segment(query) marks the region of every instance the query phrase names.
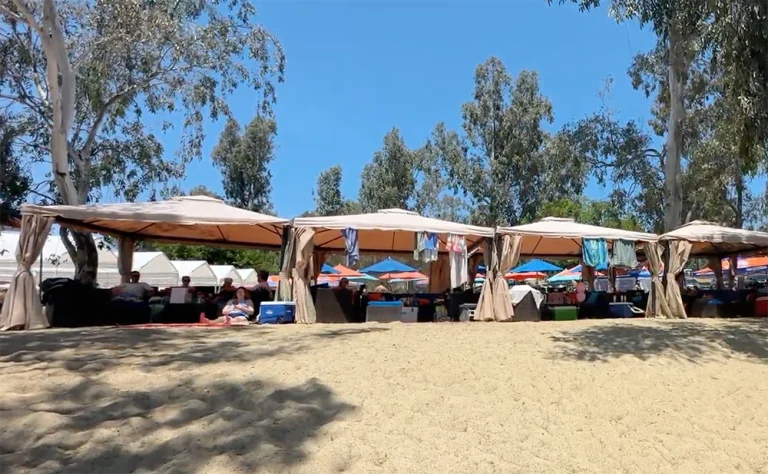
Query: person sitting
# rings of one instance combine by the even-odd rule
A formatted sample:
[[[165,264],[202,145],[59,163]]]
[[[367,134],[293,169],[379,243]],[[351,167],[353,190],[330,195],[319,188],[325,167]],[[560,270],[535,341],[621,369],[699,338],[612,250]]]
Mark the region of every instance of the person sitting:
[[[191,276],[183,276],[181,282],[182,283],[181,287],[186,289],[187,291],[185,302],[188,303],[192,302],[193,298],[196,293],[195,287],[191,286]]]
[[[389,290],[383,284],[379,284],[373,291],[373,292],[378,293],[389,293]]]
[[[225,278],[222,286],[219,291],[214,298],[213,302],[218,305],[219,311],[222,310],[225,304],[233,298],[234,298],[236,290],[233,284],[232,278]]]
[[[269,275],[269,273],[265,270],[259,270],[257,274],[258,280],[258,288],[272,292],[271,291],[271,289],[268,283]]]
[[[236,290],[234,298],[226,303],[222,311],[222,316],[214,320],[210,320],[201,315],[201,322],[208,324],[247,324],[250,318],[254,313],[254,306],[252,301],[246,297],[246,292],[245,288],[241,287]]]
[[[346,278],[341,278],[337,287],[336,286],[336,290],[342,291],[344,290],[348,290],[349,284],[349,280]]]
[[[129,281],[113,288],[112,290],[115,300],[121,301],[140,302],[146,302],[154,294],[155,290],[151,286],[144,282],[140,282],[140,272],[136,271],[131,272]]]

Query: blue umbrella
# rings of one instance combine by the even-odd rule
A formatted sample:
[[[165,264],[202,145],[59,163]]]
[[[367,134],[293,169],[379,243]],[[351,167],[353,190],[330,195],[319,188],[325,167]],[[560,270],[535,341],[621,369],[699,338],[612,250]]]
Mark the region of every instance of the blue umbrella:
[[[516,268],[511,271],[512,273],[535,272],[558,272],[564,269],[545,261],[537,259],[534,259]]]
[[[411,267],[391,258],[387,258],[368,267],[361,269],[360,272],[365,273],[388,273],[411,272],[417,271],[416,269]]]
[[[323,264],[321,271],[322,274],[336,274],[340,273],[340,272],[331,266],[327,264]]]

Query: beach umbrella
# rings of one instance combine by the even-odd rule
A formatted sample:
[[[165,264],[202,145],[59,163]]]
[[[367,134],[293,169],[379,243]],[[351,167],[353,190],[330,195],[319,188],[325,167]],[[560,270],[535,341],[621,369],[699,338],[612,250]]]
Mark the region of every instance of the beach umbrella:
[[[558,272],[563,270],[563,268],[552,264],[548,262],[538,259],[534,259],[512,270],[511,273],[543,272]]]
[[[528,272],[510,272],[505,275],[505,279],[510,280],[515,280],[520,281],[530,279],[542,279],[546,278],[546,274],[539,272],[534,272],[530,271]]]
[[[321,271],[322,274],[337,274],[341,273],[338,270],[331,266],[326,263],[325,262],[322,266]]]
[[[362,273],[376,273],[381,274],[407,272],[414,272],[418,270],[389,257],[388,258],[360,270]]]

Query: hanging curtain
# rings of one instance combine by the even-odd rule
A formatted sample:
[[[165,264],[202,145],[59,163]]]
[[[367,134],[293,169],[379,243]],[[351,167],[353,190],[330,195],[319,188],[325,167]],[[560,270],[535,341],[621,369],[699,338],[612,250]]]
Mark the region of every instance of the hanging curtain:
[[[729,289],[734,290],[736,287],[736,278],[738,267],[738,257],[734,255],[729,257]]]
[[[121,283],[126,283],[130,280],[130,276],[133,265],[133,258],[135,243],[134,239],[127,237],[120,237],[118,240],[118,270],[121,279]]]
[[[283,241],[281,251],[281,263],[278,286],[275,296],[276,301],[293,301],[293,294],[291,281],[292,279],[292,268],[294,267],[296,258],[295,253],[295,229],[290,226],[285,226],[282,237]]]
[[[722,262],[720,257],[712,257],[708,259],[708,267],[713,271],[716,282],[716,289],[723,289],[723,279]]]
[[[669,256],[669,268],[666,269],[667,275],[666,297],[669,308],[668,316],[672,318],[681,319],[688,318],[685,309],[682,299],[681,289],[675,277],[682,271],[690,253],[692,246],[691,242],[680,240],[668,241],[670,255]]]
[[[324,250],[314,250],[312,259],[313,265],[312,264],[313,269],[312,278],[316,283],[318,278],[321,273],[323,265],[327,259],[328,251]]]
[[[429,293],[441,293],[450,287],[450,263],[448,253],[439,253],[437,259],[431,262],[429,268]]]
[[[665,296],[665,291],[660,276],[663,266],[663,245],[657,242],[649,242],[645,244],[645,252],[650,268],[652,285],[646,310],[646,317],[652,317],[656,318],[665,316],[669,314],[669,309]]]
[[[494,258],[493,239],[484,239],[482,246],[483,257],[486,270],[486,276],[479,297],[474,317],[474,321],[494,321],[493,285],[493,279],[492,268],[495,266],[493,262]]]
[[[313,266],[312,262],[313,258],[314,243],[313,239],[315,232],[312,228],[297,228],[295,231],[295,266],[292,270],[292,283],[294,300],[296,303],[296,313],[295,318],[297,323],[302,323],[311,324],[316,322],[316,312],[309,287]]]
[[[43,312],[38,288],[31,270],[33,264],[40,255],[53,222],[53,218],[40,216],[23,215],[18,245],[16,250],[17,270],[11,281],[0,315],[0,330],[19,329],[37,329],[46,328],[50,326]]]
[[[514,310],[509,293],[509,288],[504,276],[508,271],[515,267],[519,259],[521,247],[522,237],[518,235],[505,235],[498,240],[496,245],[498,252],[497,267],[495,273],[493,290],[494,312],[494,319],[497,321],[511,321],[514,316]]]

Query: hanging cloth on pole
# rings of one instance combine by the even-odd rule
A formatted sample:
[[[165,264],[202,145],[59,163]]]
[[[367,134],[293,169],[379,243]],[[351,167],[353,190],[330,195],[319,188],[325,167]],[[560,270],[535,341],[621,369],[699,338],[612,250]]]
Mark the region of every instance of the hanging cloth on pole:
[[[618,267],[625,267],[634,268],[638,265],[635,248],[635,244],[633,241],[623,240],[614,240],[613,242],[612,255],[610,261],[610,265]]]
[[[584,238],[582,242],[583,246],[583,264],[595,268],[607,267],[609,263],[608,254],[607,243],[605,239],[592,239]]]
[[[455,235],[448,235],[447,245],[449,253],[450,266],[451,288],[457,288],[462,286],[467,283],[469,279],[467,250],[466,241],[463,236]]]
[[[437,234],[425,232],[415,232],[415,239],[414,254],[413,256],[414,260],[429,263],[437,260],[438,256],[438,238]]]
[[[360,261],[360,254],[357,229],[347,228],[342,231],[345,241],[345,246],[346,266],[350,267]]]

